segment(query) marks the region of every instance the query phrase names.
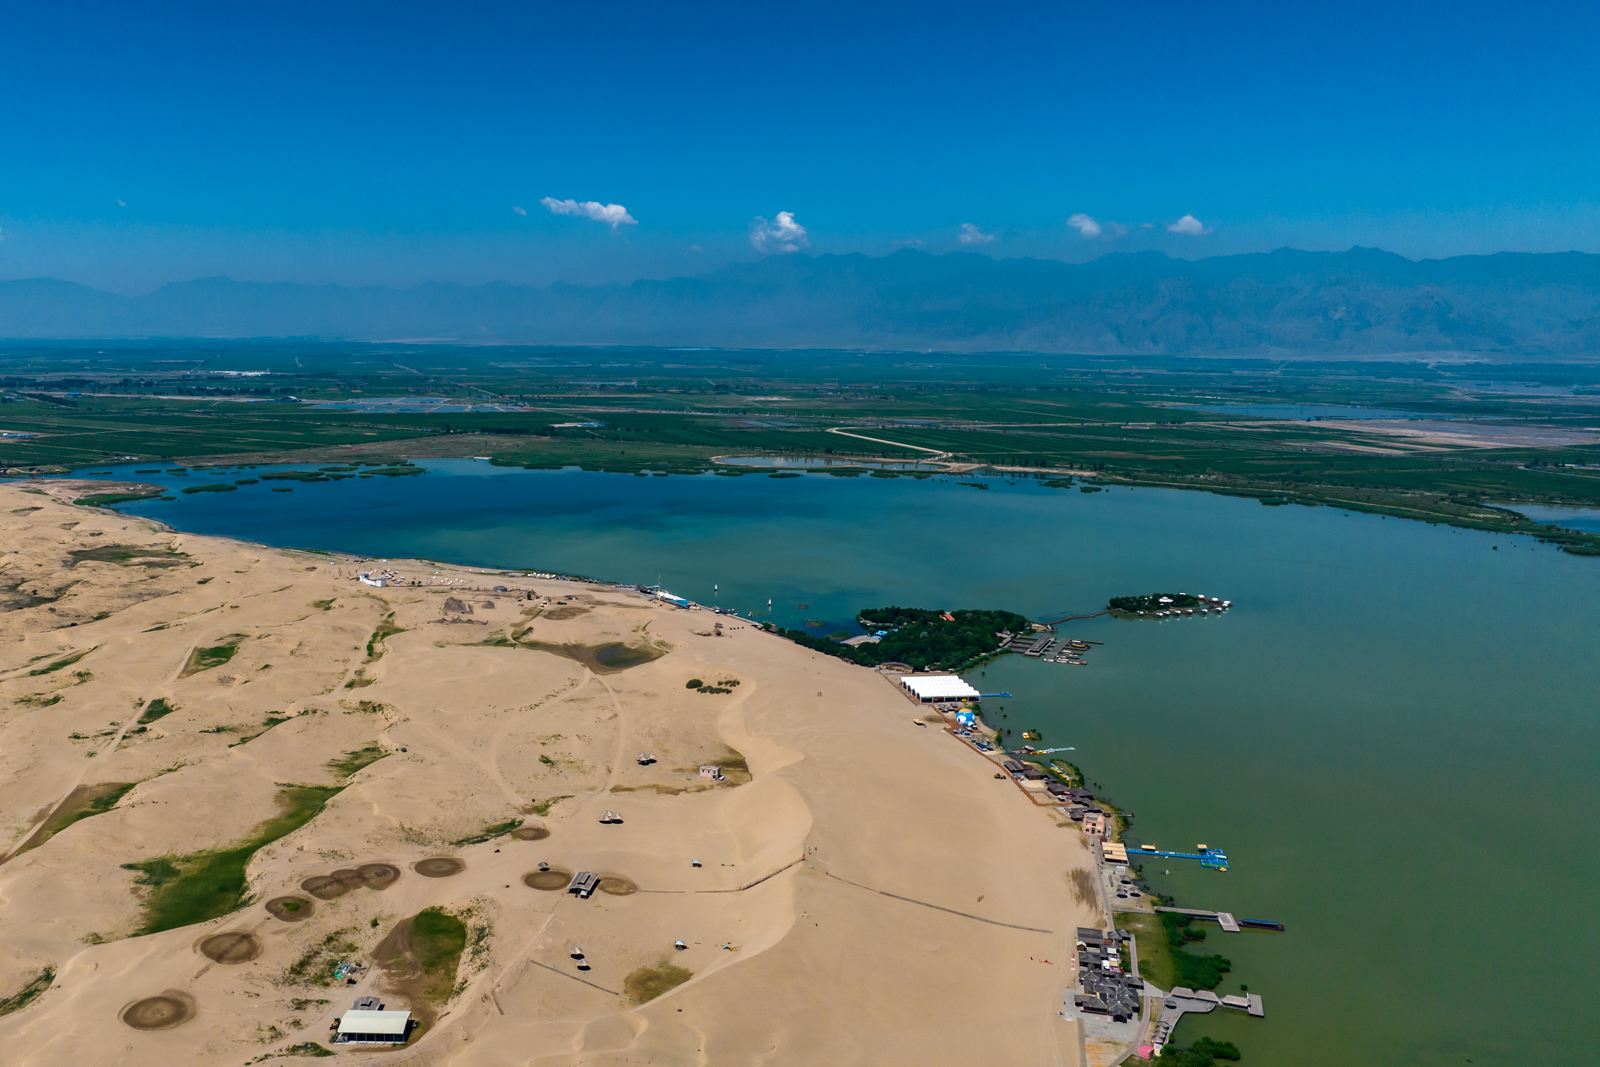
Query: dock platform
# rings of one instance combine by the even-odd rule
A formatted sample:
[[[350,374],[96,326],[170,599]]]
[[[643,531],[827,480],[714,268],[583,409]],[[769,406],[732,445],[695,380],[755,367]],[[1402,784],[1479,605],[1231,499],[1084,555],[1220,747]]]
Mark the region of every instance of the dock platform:
[[[1194,909],[1160,906],[1155,906],[1152,911],[1189,915],[1198,918],[1216,920],[1227,932],[1239,932],[1244,929],[1253,929],[1285,932],[1285,927],[1283,923],[1271,920],[1244,918],[1237,918],[1231,913],[1202,909]]]
[[[1195,853],[1186,853],[1170,851],[1162,851],[1142,846],[1138,849],[1130,851],[1130,855],[1157,856],[1168,858],[1181,858],[1198,860],[1203,867],[1224,872],[1228,869],[1228,857],[1221,849],[1208,849]]]

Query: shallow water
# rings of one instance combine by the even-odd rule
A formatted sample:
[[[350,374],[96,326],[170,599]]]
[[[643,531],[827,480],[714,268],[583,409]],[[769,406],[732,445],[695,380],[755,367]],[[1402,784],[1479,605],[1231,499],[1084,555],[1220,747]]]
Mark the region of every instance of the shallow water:
[[[1595,771],[1600,664],[1593,653],[1600,563],[1519,539],[1319,508],[1267,507],[1233,497],[1117,487],[1093,495],[992,478],[987,492],[945,478],[642,477],[508,469],[468,460],[427,462],[425,476],[294,484],[292,493],[269,493],[270,483],[128,506],[181,529],[288,545],[571,573],[663,585],[682,596],[735,608],[793,627],[810,618],[828,633],[870,606],[1004,607],[1044,620],[1099,609],[1114,594],[1181,590],[1234,600],[1224,617],[1162,622],[1097,619],[1063,624],[1063,634],[1100,641],[1081,668],[1006,657],[971,676],[981,691],[1014,694],[988,703],[1000,725],[1039,728],[1135,819],[1136,840],[1184,851],[1201,841],[1228,851],[1232,869],[1219,875],[1182,860],[1156,861],[1146,873],[1182,904],[1285,922],[1285,935],[1209,933],[1207,947],[1235,961],[1225,993],[1244,983],[1265,998],[1267,1020],[1220,1012],[1183,1023],[1181,1042],[1205,1033],[1237,1041],[1248,1065],[1380,1066],[1590,1063],[1586,999],[1597,943],[1592,887],[1600,876]],[[260,473],[193,471],[197,484]]]
[[[1600,508],[1570,507],[1520,504],[1499,504],[1536,521],[1588,533],[1600,533]]]
[[[1173,404],[1169,406],[1185,409],[1231,415],[1295,420],[1328,419],[1379,420],[1414,419],[1441,419],[1449,416],[1408,410],[1328,405],[1254,404],[1225,404]]]

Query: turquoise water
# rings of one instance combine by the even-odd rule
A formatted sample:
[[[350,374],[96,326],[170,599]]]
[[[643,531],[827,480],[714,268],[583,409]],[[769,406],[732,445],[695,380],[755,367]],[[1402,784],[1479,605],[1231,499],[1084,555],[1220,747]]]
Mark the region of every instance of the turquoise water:
[[[1091,620],[1063,625],[1064,634],[1102,641],[1083,668],[1004,658],[972,678],[983,692],[1010,691],[989,710],[1004,726],[1040,728],[1134,817],[1135,840],[1184,851],[1201,841],[1227,850],[1233,869],[1208,873],[1190,861],[1156,861],[1150,883],[1185,904],[1285,922],[1285,935],[1210,933],[1206,947],[1235,961],[1225,993],[1243,982],[1266,999],[1267,1020],[1220,1013],[1184,1022],[1180,1041],[1207,1033],[1237,1041],[1249,1066],[1380,1067],[1592,1063],[1586,1001],[1597,948],[1595,910],[1599,661],[1594,655],[1600,564],[1519,539],[1317,508],[1267,507],[1231,497],[1118,487],[1094,495],[990,478],[984,491],[944,478],[654,477],[499,469],[474,461],[429,461],[426,475],[294,485],[293,493],[270,493],[266,484],[127,507],[185,530],[388,557],[411,556],[662,584],[679,595],[763,615],[769,596],[779,624],[819,621],[825,633],[869,605],[1002,606],[1042,619],[1099,609],[1112,594],[1178,590],[1232,599],[1237,606],[1225,617],[1166,622]],[[259,473],[196,471],[187,479],[145,476],[174,488]]]

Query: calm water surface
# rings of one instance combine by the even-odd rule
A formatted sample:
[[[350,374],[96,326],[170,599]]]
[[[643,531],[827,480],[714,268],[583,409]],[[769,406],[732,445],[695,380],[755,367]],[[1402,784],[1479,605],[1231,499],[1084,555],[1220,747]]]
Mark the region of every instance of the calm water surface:
[[[1180,1041],[1208,1033],[1240,1043],[1247,1066],[1392,1067],[1593,1063],[1588,1020],[1596,956],[1597,802],[1600,565],[1529,541],[1317,508],[1277,507],[1204,494],[1118,488],[1091,495],[993,479],[985,491],[944,479],[654,477],[497,469],[475,461],[430,461],[426,475],[295,485],[291,494],[256,486],[128,507],[184,530],[387,557],[420,556],[469,564],[563,571],[664,586],[680,595],[763,614],[769,596],[777,622],[839,628],[861,607],[892,605],[1009,607],[1041,620],[1101,608],[1110,594],[1186,590],[1235,600],[1228,616],[1179,622],[1090,621],[1065,624],[1064,633],[1104,642],[1085,669],[1006,658],[973,678],[983,692],[1007,691],[1004,725],[1039,727],[1135,818],[1136,840],[1186,849],[1201,841],[1227,849],[1234,866],[1222,875],[1181,860],[1154,864],[1152,885],[1187,904],[1286,922],[1285,935],[1209,933],[1207,945],[1235,961],[1225,993],[1244,983],[1266,999],[1266,1021],[1222,1013],[1186,1020]],[[216,472],[193,472],[190,484],[226,480]]]

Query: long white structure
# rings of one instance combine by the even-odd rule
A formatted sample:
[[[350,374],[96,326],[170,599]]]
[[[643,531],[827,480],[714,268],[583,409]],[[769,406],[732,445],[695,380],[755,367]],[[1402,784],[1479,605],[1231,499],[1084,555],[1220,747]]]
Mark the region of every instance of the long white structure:
[[[408,1011],[361,1010],[349,1010],[344,1013],[339,1022],[335,1043],[405,1043],[412,1014]]]
[[[900,685],[920,702],[925,703],[954,700],[977,699],[980,695],[978,691],[959,677],[954,675],[915,676],[909,675],[900,679]]]

